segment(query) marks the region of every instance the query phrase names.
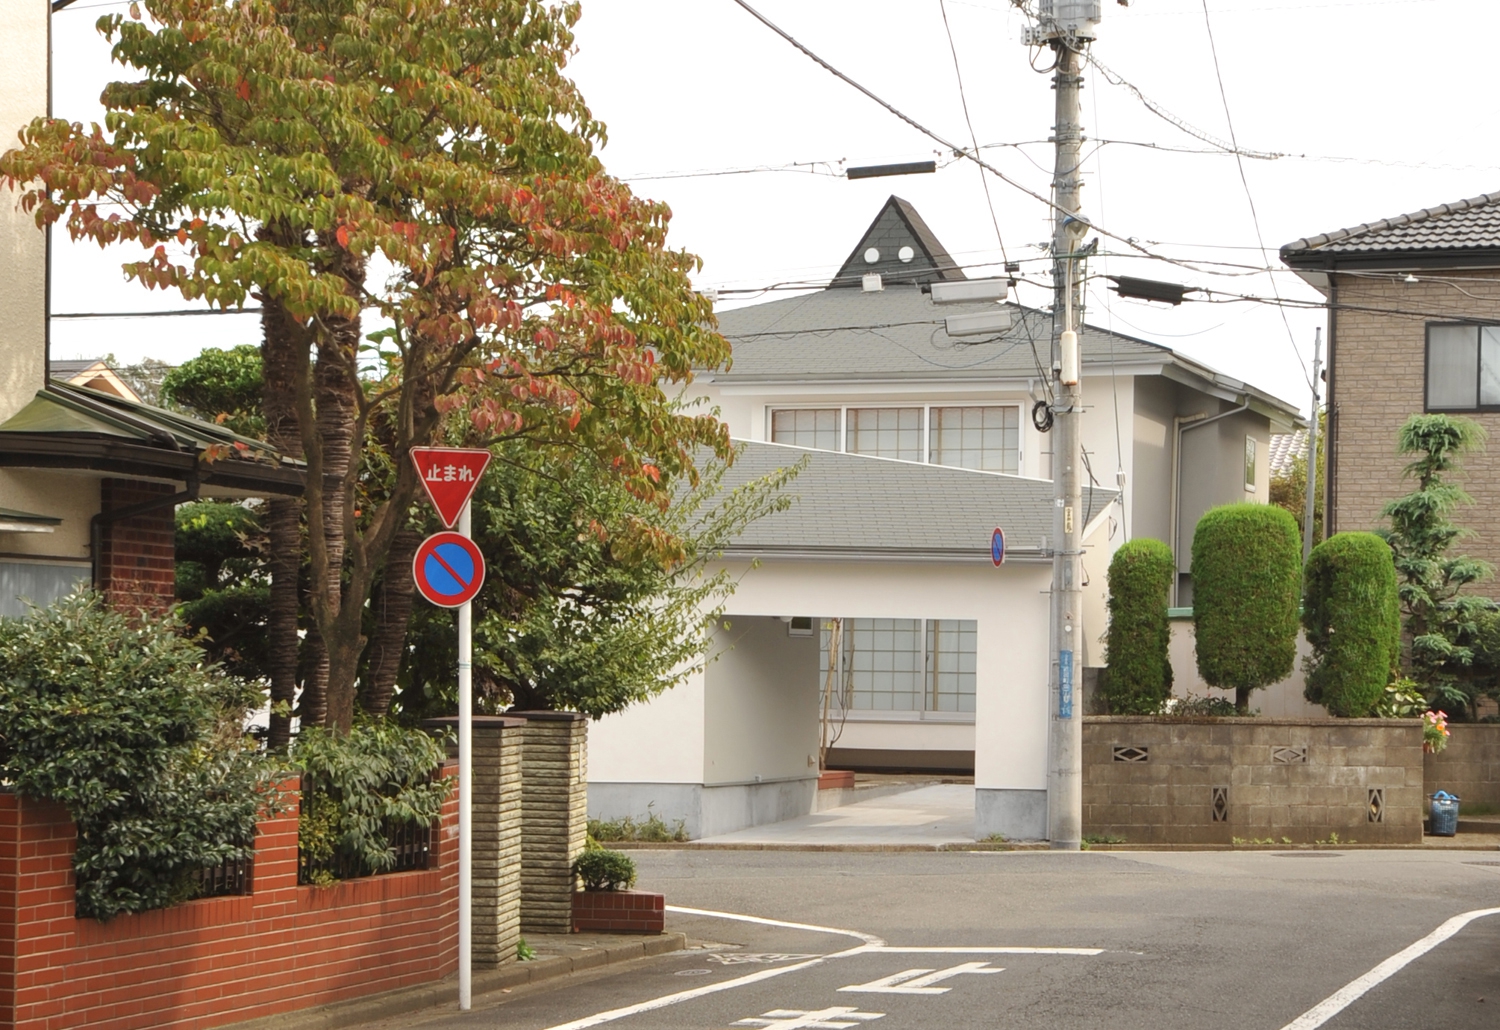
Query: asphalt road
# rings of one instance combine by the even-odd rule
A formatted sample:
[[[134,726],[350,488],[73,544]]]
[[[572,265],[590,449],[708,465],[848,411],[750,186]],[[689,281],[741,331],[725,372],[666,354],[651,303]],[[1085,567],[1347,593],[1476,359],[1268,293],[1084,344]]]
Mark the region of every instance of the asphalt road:
[[[378,1025],[452,1030],[610,1027],[619,1030],[755,1027],[771,1030],[870,1026],[878,1030],[998,1028],[1280,1030],[1460,914],[1500,906],[1500,853],[1407,851],[1256,853],[899,853],[637,852],[642,888],[663,891],[671,905],[843,930],[847,933],[753,923],[716,916],[669,913],[668,926],[710,946],[478,1000],[471,1014],[446,1011],[394,1019]],[[1478,916],[1353,999],[1301,1019],[1296,1030],[1494,1030],[1500,1026],[1500,917]]]

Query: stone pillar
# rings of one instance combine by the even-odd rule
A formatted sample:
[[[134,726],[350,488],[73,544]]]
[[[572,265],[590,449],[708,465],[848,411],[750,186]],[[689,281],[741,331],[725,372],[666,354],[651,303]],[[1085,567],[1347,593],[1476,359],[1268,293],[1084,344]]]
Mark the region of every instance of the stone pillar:
[[[473,721],[473,817],[472,963],[479,968],[494,968],[515,960],[520,933],[522,840],[522,759],[527,719],[507,716],[474,716]],[[424,720],[423,728],[456,730],[457,718]],[[450,757],[456,754],[456,744],[449,744]]]
[[[576,885],[571,866],[584,848],[587,818],[586,775],[586,717],[576,713],[544,711],[510,712],[526,720],[522,767],[521,929],[529,933],[570,933],[572,896]]]

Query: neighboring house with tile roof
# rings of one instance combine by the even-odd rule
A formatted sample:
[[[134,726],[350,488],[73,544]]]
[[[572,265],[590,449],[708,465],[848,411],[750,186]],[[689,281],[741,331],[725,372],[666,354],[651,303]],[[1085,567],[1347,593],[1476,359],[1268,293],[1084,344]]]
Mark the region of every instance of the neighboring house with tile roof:
[[[1293,432],[1272,435],[1268,459],[1269,473],[1272,478],[1288,476],[1292,473],[1298,458],[1307,459],[1308,434],[1306,429],[1298,429]]]
[[[143,400],[117,372],[101,359],[53,359],[48,362],[49,378],[73,385],[85,386],[130,401],[139,402]]]
[[[590,740],[590,815],[608,818],[653,813],[684,821],[695,837],[811,812],[818,771],[820,697],[832,674],[829,767],[975,772],[977,832],[1019,838],[1044,836],[1053,492],[1050,435],[1032,422],[1050,375],[1050,315],[1011,303],[933,304],[930,284],[964,281],[963,273],[910,204],[889,199],[825,289],[719,313],[720,331],[733,342],[733,367],[700,374],[693,388],[727,423],[740,453],[727,481],[745,481],[805,459],[806,467],[788,488],[792,507],[750,526],[724,558],[738,585],[717,635],[718,659],[687,684],[595,725]],[[1296,409],[1262,391],[1148,341],[1085,326],[1080,334],[1087,404],[1082,432],[1092,478],[1085,481],[1085,623],[1079,663],[1101,666],[1108,559],[1126,536],[1179,537],[1183,600],[1190,594],[1186,554],[1198,516],[1215,504],[1268,497],[1269,438],[1299,421]],[[1005,327],[982,335],[948,335],[949,316],[988,316]],[[1009,558],[999,570],[989,560],[994,527],[1004,528]],[[830,660],[827,624],[839,618],[844,642]]]
[[[1476,503],[1457,512],[1457,519],[1476,534],[1462,544],[1468,554],[1500,564],[1500,388],[1500,192],[1496,192],[1301,239],[1282,247],[1281,259],[1328,298],[1327,439],[1319,444],[1327,450],[1327,531],[1367,530],[1380,526],[1383,504],[1412,490],[1401,472],[1407,461],[1396,453],[1397,431],[1410,416],[1425,412],[1449,412],[1474,418],[1489,431],[1490,447],[1466,460],[1462,483]]]

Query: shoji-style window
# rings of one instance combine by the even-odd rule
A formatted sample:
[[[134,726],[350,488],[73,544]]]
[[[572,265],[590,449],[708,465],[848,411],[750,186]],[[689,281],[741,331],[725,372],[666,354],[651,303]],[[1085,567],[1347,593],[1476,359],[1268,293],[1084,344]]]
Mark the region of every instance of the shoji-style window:
[[[781,409],[772,411],[771,426],[771,438],[772,442],[802,447],[836,451],[840,449],[839,421],[841,413],[839,408],[818,409]]]
[[[923,407],[883,407],[879,408],[851,408],[847,410],[846,450],[851,453],[921,462],[923,458]]]
[[[1018,473],[1020,465],[1020,414],[1018,406],[991,406],[935,407],[930,409],[931,422],[929,460],[934,464],[997,472]]]

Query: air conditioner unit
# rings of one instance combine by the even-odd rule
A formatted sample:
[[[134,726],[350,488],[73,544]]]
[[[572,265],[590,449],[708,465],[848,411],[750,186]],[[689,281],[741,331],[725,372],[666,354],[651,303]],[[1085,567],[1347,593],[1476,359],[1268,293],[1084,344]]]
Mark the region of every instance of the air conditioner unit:
[[[948,336],[953,337],[992,335],[1010,330],[1014,323],[1014,310],[998,307],[993,310],[946,317],[945,329]]]
[[[1008,294],[1008,279],[973,279],[966,280],[933,282],[930,286],[930,295],[934,304],[946,304],[989,301],[1004,301]]]

